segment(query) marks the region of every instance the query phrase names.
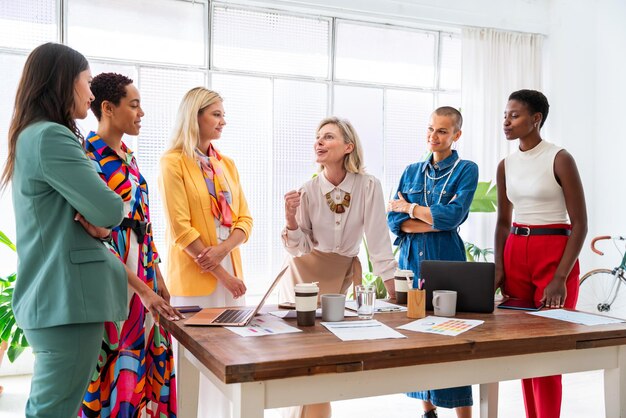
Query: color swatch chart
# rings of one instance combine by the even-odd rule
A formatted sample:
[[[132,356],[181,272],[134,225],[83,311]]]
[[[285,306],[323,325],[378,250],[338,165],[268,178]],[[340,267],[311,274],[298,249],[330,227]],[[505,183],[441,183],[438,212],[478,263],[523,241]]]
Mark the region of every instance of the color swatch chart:
[[[456,336],[473,328],[485,322],[481,320],[470,320],[430,316],[414,321],[397,328],[412,331],[430,333],[449,336]]]

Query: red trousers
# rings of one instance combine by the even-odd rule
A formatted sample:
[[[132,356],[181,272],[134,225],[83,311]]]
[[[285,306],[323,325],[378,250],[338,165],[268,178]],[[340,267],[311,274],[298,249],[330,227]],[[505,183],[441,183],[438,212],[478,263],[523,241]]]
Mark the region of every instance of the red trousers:
[[[510,234],[507,239],[504,250],[504,264],[505,278],[504,293],[511,297],[539,302],[542,298],[544,290],[553,278],[569,237],[564,235],[537,235],[523,236]],[[525,379],[522,380],[522,384],[527,418],[560,418],[562,392],[561,375]],[[578,295],[579,277],[580,272],[578,260],[566,279],[567,294],[564,304],[566,308],[575,308]],[[571,225],[557,224],[536,226],[534,228],[565,228],[570,229]],[[528,226],[515,224],[513,226]]]

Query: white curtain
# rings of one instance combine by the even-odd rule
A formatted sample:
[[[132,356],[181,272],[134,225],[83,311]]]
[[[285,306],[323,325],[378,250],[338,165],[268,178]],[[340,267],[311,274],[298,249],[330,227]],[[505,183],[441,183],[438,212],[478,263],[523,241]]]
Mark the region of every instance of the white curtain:
[[[480,28],[464,28],[462,34],[462,112],[464,120],[463,133],[459,146],[461,157],[476,162],[479,167],[481,181],[496,180],[496,169],[499,162],[515,148],[516,141],[508,142],[503,135],[502,124],[504,110],[509,94],[520,89],[530,89],[541,90],[542,72],[542,35],[509,32]],[[493,234],[496,217],[494,213],[471,213],[462,231],[463,238],[483,248],[493,246]]]

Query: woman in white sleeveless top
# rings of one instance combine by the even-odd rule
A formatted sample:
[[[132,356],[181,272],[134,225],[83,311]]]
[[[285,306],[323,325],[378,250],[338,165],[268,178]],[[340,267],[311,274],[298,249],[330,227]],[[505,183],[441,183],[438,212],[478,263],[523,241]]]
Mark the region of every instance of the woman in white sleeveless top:
[[[496,286],[507,296],[543,303],[550,308],[575,308],[578,294],[579,267],[577,259],[587,233],[587,217],[583,187],[574,159],[567,151],[542,139],[540,131],[547,117],[549,106],[547,99],[541,92],[530,90],[521,90],[511,94],[505,110],[503,127],[507,140],[519,140],[519,149],[500,162],[497,171],[498,203],[498,217],[495,235]],[[527,418],[556,418],[560,417],[561,397],[561,375],[522,380]]]

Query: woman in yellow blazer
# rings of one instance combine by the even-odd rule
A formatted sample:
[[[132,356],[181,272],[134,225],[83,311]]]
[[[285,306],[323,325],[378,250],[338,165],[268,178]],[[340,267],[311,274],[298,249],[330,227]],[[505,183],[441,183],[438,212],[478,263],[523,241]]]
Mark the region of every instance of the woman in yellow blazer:
[[[172,306],[197,305],[202,307],[233,306],[244,304],[242,297],[247,290],[243,280],[240,252],[238,246],[248,239],[252,226],[252,220],[247,203],[239,182],[239,176],[233,160],[219,153],[213,146],[213,141],[218,140],[225,125],[223,101],[219,94],[202,87],[197,87],[187,93],[180,104],[170,148],[161,159],[160,187],[166,214],[168,247],[167,274]],[[207,380],[201,379],[200,390],[199,411],[207,416],[217,417],[230,415],[230,404]]]
[[[204,307],[220,306],[244,295],[246,290],[242,277],[241,255],[238,246],[247,240],[252,228],[252,220],[245,197],[239,183],[239,174],[232,159],[220,154],[214,147],[212,141],[219,139],[225,124],[223,104],[220,95],[201,86],[188,91],[181,102],[170,148],[161,159],[160,186],[166,213],[169,256],[168,261],[168,285],[175,304],[181,302],[180,297],[184,298],[183,302]],[[220,294],[220,298],[210,297],[216,293]]]

